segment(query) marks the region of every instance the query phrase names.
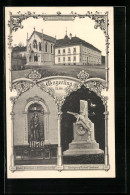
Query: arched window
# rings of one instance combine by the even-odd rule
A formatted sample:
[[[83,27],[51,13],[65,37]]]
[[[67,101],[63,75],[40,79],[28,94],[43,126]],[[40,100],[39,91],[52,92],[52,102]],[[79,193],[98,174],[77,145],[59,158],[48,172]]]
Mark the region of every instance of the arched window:
[[[35,39],[33,42],[33,47],[37,49],[37,41]]]

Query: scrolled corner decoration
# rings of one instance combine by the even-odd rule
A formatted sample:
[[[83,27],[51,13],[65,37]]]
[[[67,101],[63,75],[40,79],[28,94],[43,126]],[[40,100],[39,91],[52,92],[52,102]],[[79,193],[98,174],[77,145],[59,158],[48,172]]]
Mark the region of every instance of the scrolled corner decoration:
[[[71,86],[67,86],[65,90],[66,94],[66,96],[68,96],[72,93],[70,92],[76,91],[81,88],[82,84],[82,83],[77,84],[79,83],[74,83],[73,88]]]
[[[88,11],[86,15],[87,16],[93,20],[95,21],[95,23],[94,28],[97,29],[98,27],[102,30],[103,30],[106,35],[107,33],[107,28],[109,24],[108,21],[109,23],[108,16],[108,12],[105,12],[105,14],[103,14],[97,11],[94,13],[93,13],[89,11]]]
[[[28,90],[34,86],[34,83],[32,83],[25,81],[17,81],[19,82],[15,82],[12,86],[12,89],[15,89],[17,91],[17,95],[20,96],[20,95]]]
[[[102,98],[102,95],[101,94],[103,89],[105,89],[105,88],[102,84],[101,82],[97,81],[90,81],[86,83],[84,83],[84,85],[85,87],[89,89],[89,90],[94,92],[95,93],[101,98]]]

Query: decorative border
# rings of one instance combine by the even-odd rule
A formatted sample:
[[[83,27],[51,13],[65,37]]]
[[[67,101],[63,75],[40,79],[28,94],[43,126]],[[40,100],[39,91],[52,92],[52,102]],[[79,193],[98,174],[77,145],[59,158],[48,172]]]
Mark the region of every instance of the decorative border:
[[[56,167],[56,169],[60,171],[63,170],[74,170],[78,169],[87,170],[91,169],[94,170],[101,170],[99,169],[109,170],[108,145],[108,116],[109,114],[107,108],[107,102],[108,98],[101,95],[102,89],[104,89],[108,90],[109,86],[109,69],[108,65],[109,49],[109,40],[108,27],[109,23],[108,16],[108,12],[102,13],[104,14],[97,12],[93,13],[89,11],[86,12],[86,14],[78,14],[72,11],[70,14],[61,14],[61,12],[60,11],[55,14],[49,14],[49,15],[44,13],[40,14],[36,14],[35,12],[30,13],[32,12],[29,11],[25,13],[24,14],[19,11],[14,16],[10,11],[10,20],[8,21],[8,25],[10,29],[10,33],[8,37],[8,45],[9,51],[10,51],[8,55],[9,57],[9,78],[10,90],[14,89],[18,92],[16,97],[11,97],[12,107],[11,118],[12,122],[11,145],[12,149],[11,158],[11,164],[10,169],[13,173],[13,171],[22,169],[23,170],[48,170],[48,167],[51,167],[52,170],[55,169],[54,166],[50,165],[44,166],[14,166],[13,149],[13,122],[14,118],[13,107],[20,95],[30,89],[36,84],[38,85],[43,79],[42,80],[39,74],[37,78],[32,78],[32,75],[29,79],[23,78],[25,79],[17,79],[17,81],[15,80],[12,84],[11,69],[11,62],[12,44],[13,40],[12,31],[16,32],[19,28],[23,28],[22,21],[23,21],[31,17],[35,19],[41,18],[45,21],[74,21],[76,17],[81,18],[89,17],[90,18],[95,21],[94,29],[100,28],[104,33],[106,40],[106,49],[105,66],[106,74],[105,83],[105,87],[103,84],[103,80],[98,78],[96,78],[88,79],[89,75],[83,71],[79,73],[78,78],[77,84],[73,90],[69,88],[67,89],[68,93],[67,95],[69,95],[72,91],[76,91],[78,89],[83,85],[96,93],[102,100],[105,107],[105,160],[105,164],[101,165],[96,165],[92,166],[87,164],[88,165],[62,165],[62,162],[60,158],[60,160]],[[61,108],[64,102],[66,97],[58,97],[54,96],[54,91],[49,89],[49,87],[46,91],[44,88],[41,89],[45,91],[51,96],[52,96],[58,108],[58,118],[59,124],[60,126],[61,114],[62,116]],[[60,154],[61,148],[59,146],[58,150]],[[53,77],[48,77],[49,80]],[[70,77],[73,79],[75,78]]]
[[[62,162],[62,158],[61,137],[60,130],[61,132],[60,126],[62,114],[61,109],[67,96],[69,96],[71,92],[76,91],[82,87],[80,86],[84,86],[87,88],[91,91],[95,92],[101,99],[102,100],[105,107],[105,113],[104,111],[105,119],[105,162],[103,167],[103,171],[104,170],[108,171],[110,167],[109,165],[108,144],[108,115],[109,115],[107,103],[108,97],[104,96],[102,96],[102,90],[106,88],[105,84],[105,80],[97,78],[90,78],[89,80],[89,74],[87,73],[83,70],[77,75],[78,79],[71,77],[63,76],[54,76],[41,79],[40,75],[39,78],[36,76],[40,74],[34,70],[29,74],[29,79],[18,79],[13,81],[13,87],[17,92],[17,96],[15,97],[11,97],[12,107],[11,117],[12,123],[12,135],[14,131],[13,124],[14,115],[13,110],[15,104],[19,97],[20,96],[25,92],[30,89],[35,85],[36,85],[51,96],[54,100],[56,105],[57,105],[58,113],[58,141],[59,146],[58,147],[58,154],[56,170],[61,171],[65,169],[69,169],[70,166],[74,171],[76,169],[75,167],[80,166],[81,169],[87,170],[92,168],[92,167],[87,164],[88,165],[82,165],[82,168],[81,167],[81,165],[76,165],[75,164],[73,169],[71,165],[63,165]],[[68,88],[68,92],[65,96],[61,96],[57,97],[54,93],[55,92],[48,87],[45,88],[43,85],[38,85],[41,83],[46,80],[47,81],[48,81],[52,79],[57,79],[59,78],[66,79],[75,81],[77,85],[73,88]],[[11,166],[10,170],[13,172],[17,170],[19,170],[16,165],[15,167],[14,165],[13,150],[13,141],[12,142],[12,149],[11,162]],[[94,170],[99,170],[101,166],[98,167],[92,169]],[[30,170],[39,170],[36,168],[32,168],[31,166]],[[22,168],[20,169],[24,170],[27,168]],[[84,168],[87,166],[89,168]],[[20,166],[23,167],[27,167],[25,166]],[[12,136],[12,140],[13,140],[13,136]],[[45,166],[48,167],[48,166],[49,165]],[[64,167],[69,167],[67,168]]]
[[[97,11],[94,13],[87,11],[86,14],[78,14],[75,12],[71,11],[71,13],[69,14],[63,14],[59,11],[55,14],[48,14],[44,13],[40,14],[36,14],[35,12],[30,12],[30,11],[23,13],[22,14],[19,10],[14,16],[11,11],[10,14],[10,20],[8,21],[8,25],[10,29],[10,33],[8,36],[8,47],[10,50],[9,56],[10,62],[10,69],[9,67],[10,73],[10,90],[12,90],[12,86],[11,69],[11,60],[12,44],[13,38],[12,34],[13,30],[14,32],[18,30],[19,28],[23,28],[22,22],[25,20],[26,20],[31,17],[35,19],[41,18],[45,21],[60,21],[58,20],[65,21],[74,21],[76,17],[81,18],[83,18],[88,17],[95,21],[94,29],[100,28],[103,31],[106,38],[106,54],[105,61],[106,79],[105,77],[106,85],[106,90],[108,90],[109,86],[109,69],[108,65],[109,43],[110,45],[109,40],[110,38],[108,32],[109,21],[108,16],[108,11],[104,13],[101,13]]]

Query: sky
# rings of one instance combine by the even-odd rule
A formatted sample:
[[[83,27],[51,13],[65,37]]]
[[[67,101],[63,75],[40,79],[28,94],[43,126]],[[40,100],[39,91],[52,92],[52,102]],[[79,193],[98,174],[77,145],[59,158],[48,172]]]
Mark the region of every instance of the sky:
[[[53,37],[57,36],[55,37],[58,39],[63,39],[66,33],[66,29],[67,27],[67,31],[68,37],[71,32],[72,36],[76,36],[95,46],[97,48],[102,51],[102,55],[105,55],[105,38],[104,33],[100,28],[96,29],[94,28],[95,22],[95,21],[87,17],[82,19],[77,17],[74,21],[45,21],[41,18],[37,19],[32,18],[28,18],[28,19],[23,21],[22,24],[24,26],[23,29],[18,29],[18,31],[12,33],[13,37],[13,46],[17,45],[21,42],[25,47],[26,45],[27,32],[28,34],[29,38],[32,33],[34,29],[34,26],[36,31],[42,32],[42,28],[44,33]],[[56,11],[61,11],[61,13],[67,13],[69,14],[71,10],[77,11],[78,14],[85,14],[88,10],[85,8],[75,8],[75,10],[72,8],[54,8],[50,7],[52,8],[46,8],[46,14],[51,14],[55,13],[56,15]],[[43,10],[34,10],[34,8],[31,8],[33,9],[29,11],[34,11],[37,13],[43,13]],[[98,9],[97,9],[93,11],[98,11]],[[23,10],[19,10],[22,12],[23,14]],[[104,11],[103,9],[104,13],[106,10]],[[16,8],[15,11],[16,13]]]

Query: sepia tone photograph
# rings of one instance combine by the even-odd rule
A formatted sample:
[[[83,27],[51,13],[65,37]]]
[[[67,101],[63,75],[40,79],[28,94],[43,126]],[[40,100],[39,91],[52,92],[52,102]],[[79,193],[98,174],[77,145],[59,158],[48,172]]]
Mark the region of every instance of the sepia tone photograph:
[[[113,47],[113,8],[104,7],[75,7],[62,7],[58,8],[50,7],[37,8],[27,7],[23,8],[5,7],[6,47],[6,88],[8,96],[6,101],[7,103],[7,141],[7,170],[9,178],[37,178],[46,177],[48,171],[48,177],[59,177],[63,178],[70,177],[86,177],[86,172],[92,177],[115,177],[115,162],[114,131],[114,70]],[[78,176],[76,176],[75,170],[79,171]],[[44,177],[40,172],[45,172]]]

